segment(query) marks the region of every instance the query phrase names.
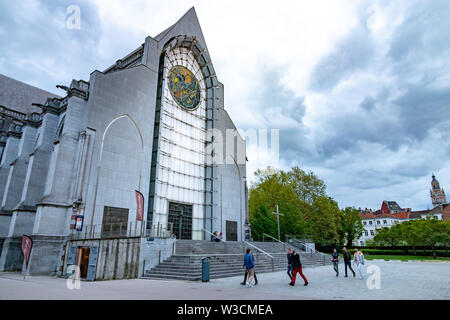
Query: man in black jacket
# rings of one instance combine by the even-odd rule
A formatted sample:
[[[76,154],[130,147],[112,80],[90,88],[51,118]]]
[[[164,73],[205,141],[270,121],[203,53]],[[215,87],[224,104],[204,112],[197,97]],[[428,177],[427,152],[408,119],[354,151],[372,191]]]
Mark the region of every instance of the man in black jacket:
[[[355,273],[351,267],[351,261],[352,259],[350,254],[347,250],[346,247],[343,247],[343,255],[345,267],[345,277],[347,277],[347,265],[352,272],[354,277],[355,277]]]
[[[291,280],[292,282],[292,275],[293,269],[291,263],[290,264],[292,253],[290,248],[287,248],[287,263],[288,261],[287,273]]]
[[[302,266],[300,261],[300,257],[298,253],[294,250],[292,252],[290,263],[293,269],[293,278],[289,285],[294,286],[295,284],[296,277],[297,271],[303,279],[305,283],[304,282],[304,286],[308,286],[308,282],[305,276],[303,275],[302,270]]]

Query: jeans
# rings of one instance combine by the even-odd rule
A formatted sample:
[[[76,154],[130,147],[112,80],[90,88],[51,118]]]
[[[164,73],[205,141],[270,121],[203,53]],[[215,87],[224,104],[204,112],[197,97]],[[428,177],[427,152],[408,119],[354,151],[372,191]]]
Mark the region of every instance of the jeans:
[[[291,280],[292,280],[293,267],[289,265],[288,265],[287,269],[287,273]]]
[[[333,261],[333,266],[337,276],[339,275],[338,263],[340,262],[337,261]]]
[[[347,278],[347,267],[352,271],[353,275],[354,276],[355,276],[355,272],[354,271],[351,267],[351,262],[344,261],[345,267],[345,275]]]
[[[356,265],[360,275],[360,278],[363,279],[362,264],[363,263],[357,263]]]

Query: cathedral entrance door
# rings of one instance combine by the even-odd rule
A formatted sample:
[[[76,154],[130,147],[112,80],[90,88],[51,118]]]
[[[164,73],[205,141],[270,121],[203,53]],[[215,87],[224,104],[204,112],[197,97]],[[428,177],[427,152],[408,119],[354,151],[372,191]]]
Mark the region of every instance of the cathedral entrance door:
[[[90,249],[89,247],[79,247],[78,250],[78,265],[80,269],[80,278],[85,279],[87,276],[88,267],[89,263]]]
[[[192,205],[172,202],[170,202],[169,205],[168,226],[172,226],[173,233],[176,237],[176,239],[183,239],[192,240]]]
[[[237,222],[235,221],[226,221],[226,241],[237,241]]]

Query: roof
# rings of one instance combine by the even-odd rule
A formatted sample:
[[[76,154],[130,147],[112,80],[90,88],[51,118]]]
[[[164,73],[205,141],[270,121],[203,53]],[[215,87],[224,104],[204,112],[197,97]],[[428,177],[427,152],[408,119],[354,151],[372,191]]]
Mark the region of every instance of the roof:
[[[373,219],[388,218],[407,219],[410,217],[410,213],[408,212],[401,212],[390,214],[376,214],[369,212],[364,213],[360,214],[361,219]]]
[[[430,212],[430,210],[422,210],[418,211],[411,211],[410,216],[410,218],[414,219],[419,218],[424,214],[429,214]]]
[[[394,201],[384,201],[391,211],[392,210],[402,210],[400,206]]]
[[[404,219],[408,219],[409,217],[409,212],[398,212],[391,215],[395,217],[395,218]]]
[[[35,106],[32,106],[32,103],[44,104],[48,97],[56,98],[60,98],[60,96],[22,82],[8,77],[4,75],[0,74],[0,105],[19,112],[26,113],[36,112],[40,113],[41,109]]]

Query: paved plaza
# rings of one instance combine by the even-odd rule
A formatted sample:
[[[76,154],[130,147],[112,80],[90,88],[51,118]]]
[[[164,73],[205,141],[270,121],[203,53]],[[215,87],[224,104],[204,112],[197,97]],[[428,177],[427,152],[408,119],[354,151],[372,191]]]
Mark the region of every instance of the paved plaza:
[[[373,299],[441,299],[450,300],[450,262],[418,262],[382,261],[366,261],[365,270],[372,265],[377,266],[380,273],[380,288],[369,289],[367,285],[367,273],[364,281],[354,277],[344,278],[342,273],[344,265],[340,265],[341,274],[337,278],[331,266],[304,269],[304,273],[310,283],[307,287],[303,287],[303,280],[299,277],[295,287],[288,286],[289,280],[285,272],[266,273],[258,275],[259,284],[252,288],[247,288],[239,284],[243,277],[234,277],[212,280],[208,283],[179,281],[149,280],[140,279],[91,282],[81,282],[81,289],[67,290],[65,279],[50,277],[27,277],[25,281],[19,273],[0,273],[0,299],[60,299],[64,300],[77,299],[158,299],[189,300],[206,299],[210,300],[219,299],[230,300],[253,299]]]

